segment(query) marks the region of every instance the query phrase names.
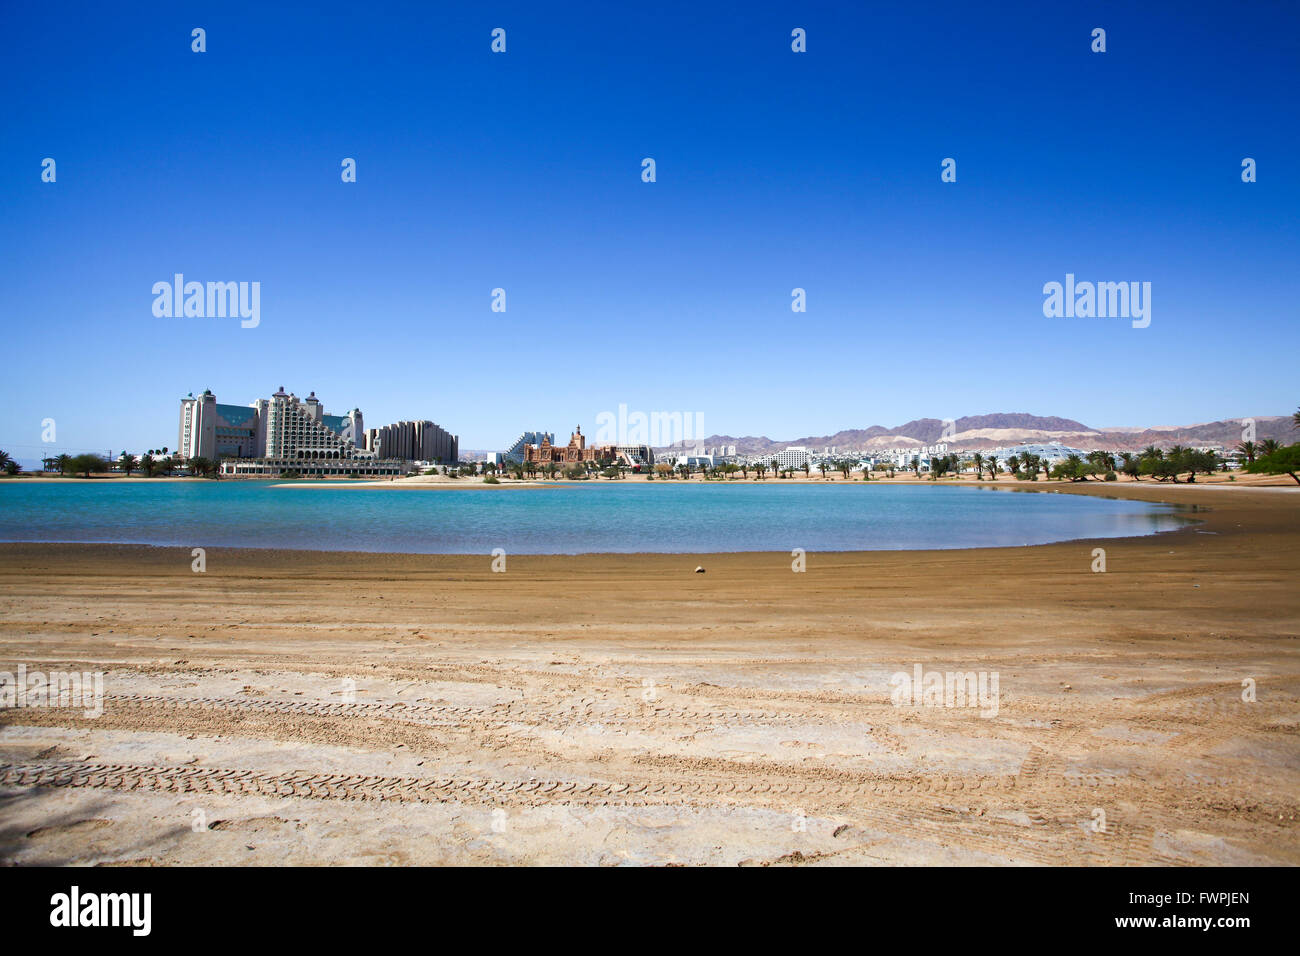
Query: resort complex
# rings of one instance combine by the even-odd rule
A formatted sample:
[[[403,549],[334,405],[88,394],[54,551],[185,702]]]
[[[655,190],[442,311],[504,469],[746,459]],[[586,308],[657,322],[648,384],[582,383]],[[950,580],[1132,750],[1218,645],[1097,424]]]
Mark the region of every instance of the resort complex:
[[[553,445],[553,436],[550,432],[541,434],[541,444],[524,444],[524,462],[546,464],[580,464],[588,462],[623,464],[636,468],[652,465],[655,461],[652,449],[645,445],[608,445],[588,447],[580,426],[576,426],[567,446],[561,447]]]
[[[366,431],[359,407],[341,416],[328,414],[313,391],[303,400],[281,387],[270,398],[257,400],[246,406],[219,404],[211,390],[181,399],[178,450],[183,459],[217,462],[222,476],[272,477],[284,474],[319,477],[326,476],[392,477],[411,473],[418,464],[457,462],[459,439],[431,421],[405,421]]]

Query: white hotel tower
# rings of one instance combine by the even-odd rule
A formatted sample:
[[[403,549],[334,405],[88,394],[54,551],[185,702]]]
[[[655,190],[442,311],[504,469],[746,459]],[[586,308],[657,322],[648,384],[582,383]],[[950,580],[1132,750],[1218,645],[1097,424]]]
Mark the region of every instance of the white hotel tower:
[[[270,399],[260,399],[247,406],[221,405],[209,389],[196,399],[191,395],[181,400],[179,450],[185,458],[200,457],[221,461],[222,475],[275,476],[287,471],[316,476],[387,476],[405,474],[411,470],[407,462],[396,459],[380,459],[376,453],[358,446],[358,440],[364,443],[364,423],[361,411],[355,408],[345,416],[329,416],[313,392],[304,400],[280,388]]]

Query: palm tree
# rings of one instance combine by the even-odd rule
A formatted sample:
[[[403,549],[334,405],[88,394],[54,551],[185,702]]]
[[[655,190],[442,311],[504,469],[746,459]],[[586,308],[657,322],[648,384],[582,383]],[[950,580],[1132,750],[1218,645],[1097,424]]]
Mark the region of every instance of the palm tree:
[[[1292,417],[1293,423],[1293,429],[1300,429],[1300,408],[1299,407]]]
[[[1277,440],[1269,438],[1261,441],[1259,451],[1262,456],[1272,455],[1281,447]]]
[[[6,470],[13,460],[7,452],[0,450],[0,470]]]
[[[982,480],[983,476],[984,457],[979,451],[973,454],[973,463],[977,472],[977,480]]]
[[[1248,464],[1253,463],[1256,457],[1259,453],[1259,449],[1255,442],[1251,441],[1244,441],[1235,446],[1237,451],[1245,456]]]
[[[119,459],[119,463],[125,472],[128,478],[134,468],[135,469],[138,463],[137,458],[128,452],[124,451]]]
[[[67,471],[72,467],[72,456],[65,453],[58,455],[55,460],[55,464],[61,475],[66,475]]]
[[[920,476],[920,460],[919,456],[913,456],[912,461],[912,466],[916,476],[918,479]]]

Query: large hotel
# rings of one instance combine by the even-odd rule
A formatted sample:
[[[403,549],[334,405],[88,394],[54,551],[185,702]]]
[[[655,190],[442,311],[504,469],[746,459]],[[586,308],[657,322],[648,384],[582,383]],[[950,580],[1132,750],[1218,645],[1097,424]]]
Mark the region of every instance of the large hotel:
[[[365,431],[361,409],[355,408],[343,416],[328,415],[314,392],[303,400],[281,388],[268,399],[259,399],[247,406],[219,404],[211,390],[181,399],[178,449],[186,459],[198,457],[219,461],[222,476],[276,476],[289,471],[305,476],[401,476],[413,471],[417,462],[453,464],[459,459],[458,438],[430,421],[403,422]]]
[[[586,446],[586,437],[582,435],[580,426],[576,426],[567,446],[554,446],[554,433],[524,433],[540,437],[540,444],[523,442],[523,461],[546,464],[574,464],[588,462],[623,462],[635,468],[652,465],[655,461],[652,449],[646,445],[607,445],[592,447]]]

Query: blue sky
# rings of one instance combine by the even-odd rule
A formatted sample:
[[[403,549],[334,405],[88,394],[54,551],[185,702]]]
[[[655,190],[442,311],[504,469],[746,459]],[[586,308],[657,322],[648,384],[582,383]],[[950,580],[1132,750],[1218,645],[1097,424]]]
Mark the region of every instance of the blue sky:
[[[789,438],[853,427],[1002,411],[1063,415],[1094,425],[1167,424],[1289,412],[1297,406],[1300,107],[1300,7],[1291,2],[1244,3],[930,4],[702,4],[315,4],[290,12],[242,3],[8,5],[0,13],[0,264],[7,359],[0,381],[0,446],[23,460],[39,457],[42,418],[57,420],[59,450],[174,446],[178,398],[211,387],[221,401],[242,404],[275,390],[316,391],[335,414],[359,404],[370,424],[429,417],[461,436],[462,448],[499,448],[524,428],[594,431],[598,413],[618,408],[701,412],[706,431]],[[1070,272],[1082,280],[1152,282],[1152,325],[1136,330],[1124,319],[1044,318],[1042,285]],[[196,281],[260,281],[261,325],[216,318],[155,318],[151,286],[179,272]],[[1258,160],[1258,183],[1240,182],[1242,157]],[[807,289],[808,312],[791,313],[791,288]],[[1092,28],[1107,29],[1107,53],[1090,52]],[[340,182],[342,158],[357,159],[357,183]],[[942,158],[957,159],[957,183],[940,182]],[[191,53],[191,28],[207,30],[207,53]],[[507,53],[489,51],[492,28],[507,30]],[[41,183],[42,158],[57,160],[57,183]],[[792,28],[807,30],[807,53],[790,51]],[[657,183],[641,182],[641,159],[656,159]],[[489,311],[495,287],[506,289],[507,313]]]

